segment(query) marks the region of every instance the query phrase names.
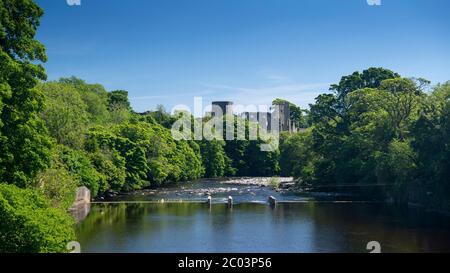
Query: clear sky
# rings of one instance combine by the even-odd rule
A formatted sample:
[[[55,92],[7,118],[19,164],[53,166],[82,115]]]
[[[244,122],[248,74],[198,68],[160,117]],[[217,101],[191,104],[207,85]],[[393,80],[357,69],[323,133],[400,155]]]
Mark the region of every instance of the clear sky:
[[[127,89],[135,111],[153,110],[157,104],[162,104],[169,110],[176,104],[192,105],[194,96],[203,96],[205,104],[213,100],[229,100],[243,104],[268,104],[276,97],[284,98],[305,107],[319,94],[327,91],[329,84],[337,82],[341,76],[373,66],[389,68],[407,77],[424,77],[435,83],[450,80],[450,0],[381,0],[381,6],[369,6],[366,0],[81,0],[81,6],[69,6],[65,0],[36,0],[45,11],[37,37],[46,46],[49,60],[45,65],[50,80],[73,75],[92,83],[102,83],[108,90]]]

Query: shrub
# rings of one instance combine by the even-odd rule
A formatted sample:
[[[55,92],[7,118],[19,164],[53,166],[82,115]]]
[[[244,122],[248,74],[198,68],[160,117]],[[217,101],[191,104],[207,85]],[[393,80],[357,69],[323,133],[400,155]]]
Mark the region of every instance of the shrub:
[[[54,166],[54,167],[45,171],[38,175],[37,179],[37,190],[45,196],[50,202],[52,207],[55,207],[64,209],[68,209],[74,201],[78,181],[73,177],[69,173],[64,167],[60,166]]]
[[[269,181],[269,186],[275,189],[278,189],[280,186],[280,179],[277,177],[271,177]]]
[[[50,252],[66,252],[66,244],[75,238],[75,235],[73,227],[74,223],[73,219],[63,210],[55,208],[51,208],[48,202],[43,195],[29,189],[21,189],[13,185],[0,184],[0,252],[5,253],[25,253]]]
[[[90,155],[92,161],[94,165],[97,170],[101,175],[100,187],[99,191],[102,193],[108,190],[121,190],[125,183],[126,173],[125,162],[125,158],[121,157],[117,151],[109,149],[101,149]]]
[[[94,167],[91,161],[85,153],[81,151],[71,149],[62,145],[58,147],[58,153],[59,159],[65,166],[69,172],[73,177],[79,181],[79,186],[86,186],[91,192],[92,196],[96,196],[99,190],[100,184],[101,175],[99,173]]]

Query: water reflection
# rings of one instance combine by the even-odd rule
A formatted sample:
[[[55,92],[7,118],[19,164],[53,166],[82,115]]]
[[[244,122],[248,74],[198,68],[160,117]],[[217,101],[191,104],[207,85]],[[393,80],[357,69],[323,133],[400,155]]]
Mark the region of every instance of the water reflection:
[[[242,203],[234,206],[232,210],[228,209],[226,204],[213,204],[210,208],[207,204],[193,203],[140,204],[94,204],[88,217],[78,226],[77,233],[83,252],[367,252],[366,247],[367,242],[375,240],[381,243],[383,252],[435,252],[450,251],[450,227],[446,218],[413,210],[404,210],[379,204],[335,203],[315,203],[289,203],[279,204],[273,209],[267,205]]]

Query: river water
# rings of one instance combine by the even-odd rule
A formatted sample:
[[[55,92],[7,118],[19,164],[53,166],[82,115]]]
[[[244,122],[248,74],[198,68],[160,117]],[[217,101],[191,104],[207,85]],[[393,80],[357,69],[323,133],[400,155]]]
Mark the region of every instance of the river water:
[[[289,191],[276,192],[270,187],[259,185],[268,183],[238,184],[243,181],[210,181],[206,180],[165,189],[140,191],[125,195],[111,198],[105,202],[92,204],[90,214],[77,226],[77,236],[80,243],[82,252],[282,252],[290,253],[303,252],[370,252],[366,248],[368,242],[375,241],[380,243],[382,252],[450,252],[450,218],[416,209],[401,208],[391,205],[361,200],[354,201],[355,197],[330,194],[295,194]],[[268,196],[274,196],[279,202],[274,208],[265,203]],[[226,202],[228,196],[232,196],[235,204],[229,209]],[[207,194],[211,194],[213,202],[211,206],[205,203]]]

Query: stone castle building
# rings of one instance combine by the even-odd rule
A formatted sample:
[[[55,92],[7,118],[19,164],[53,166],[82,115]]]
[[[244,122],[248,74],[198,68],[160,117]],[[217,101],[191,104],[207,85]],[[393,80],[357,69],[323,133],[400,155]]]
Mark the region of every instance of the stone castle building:
[[[212,109],[211,113],[213,117],[217,116],[226,115],[233,115],[233,102],[229,101],[216,101],[212,102]]]
[[[278,130],[281,132],[296,132],[297,130],[294,124],[291,119],[290,114],[289,102],[281,102],[276,104],[271,107],[271,112],[244,112],[241,116],[246,119],[250,121],[259,123],[262,128],[268,131],[272,131],[275,127],[271,126],[278,126]],[[226,115],[233,115],[233,102],[229,101],[213,101],[212,104],[212,111],[207,114],[216,117]],[[279,120],[279,125],[272,124],[272,116],[278,114]],[[278,109],[278,113],[274,112]]]
[[[257,122],[263,129],[267,131],[271,131],[272,129],[272,113],[270,112],[244,112],[242,115],[243,118],[248,120],[252,122]]]
[[[279,123],[279,131],[291,131],[291,123],[290,112],[289,103],[287,102],[283,102],[281,103],[276,103],[277,107],[278,105]]]

